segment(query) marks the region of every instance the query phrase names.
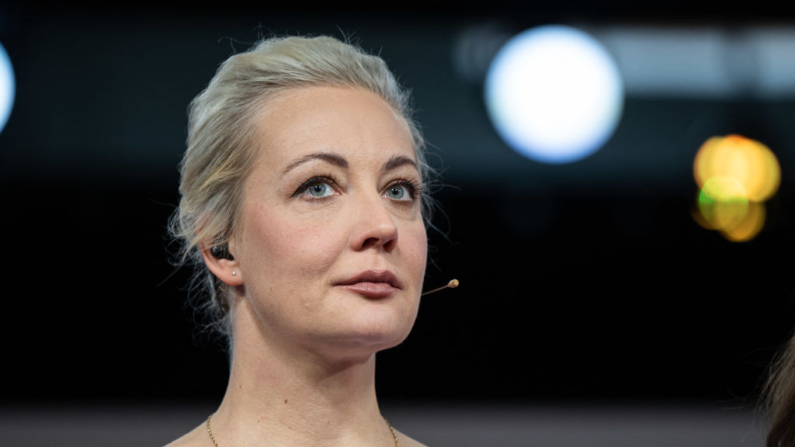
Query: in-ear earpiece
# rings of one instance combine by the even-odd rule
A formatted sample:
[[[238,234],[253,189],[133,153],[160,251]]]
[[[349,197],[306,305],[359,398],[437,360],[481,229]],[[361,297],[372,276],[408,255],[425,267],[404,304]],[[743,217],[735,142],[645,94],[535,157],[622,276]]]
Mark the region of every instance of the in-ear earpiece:
[[[211,251],[212,256],[218,259],[223,259],[234,260],[234,257],[229,253],[227,244],[220,246],[212,246]]]

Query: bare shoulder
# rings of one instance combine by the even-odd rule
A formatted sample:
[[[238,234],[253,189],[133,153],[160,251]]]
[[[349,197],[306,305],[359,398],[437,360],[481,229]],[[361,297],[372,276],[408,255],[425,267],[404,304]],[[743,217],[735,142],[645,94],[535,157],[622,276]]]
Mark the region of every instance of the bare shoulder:
[[[165,447],[212,447],[212,444],[206,431],[206,426],[202,424],[176,440],[166,445]]]
[[[401,447],[428,447],[423,444],[413,439],[399,431],[395,430],[397,434],[399,443]]]

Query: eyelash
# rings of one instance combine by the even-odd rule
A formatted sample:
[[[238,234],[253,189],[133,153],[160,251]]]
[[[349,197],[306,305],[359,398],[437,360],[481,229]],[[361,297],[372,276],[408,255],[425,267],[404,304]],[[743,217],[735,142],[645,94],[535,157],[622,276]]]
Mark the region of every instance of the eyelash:
[[[388,189],[397,186],[406,186],[412,201],[422,194],[422,186],[417,182],[415,180],[402,177],[397,178],[385,188]],[[311,186],[317,183],[327,183],[331,186],[337,186],[338,183],[331,173],[325,175],[313,177],[302,183],[293,194],[292,197],[296,197],[302,194]],[[315,201],[319,199],[311,199]]]
[[[308,188],[314,184],[323,182],[327,183],[331,186],[335,186],[339,184],[334,177],[330,174],[325,174],[327,175],[313,177],[303,182],[293,194],[292,197],[296,197],[305,192]]]
[[[386,189],[391,188],[395,186],[406,186],[409,192],[411,199],[414,200],[418,197],[422,195],[422,185],[415,181],[415,180],[402,177],[398,177],[398,178],[388,185]]]

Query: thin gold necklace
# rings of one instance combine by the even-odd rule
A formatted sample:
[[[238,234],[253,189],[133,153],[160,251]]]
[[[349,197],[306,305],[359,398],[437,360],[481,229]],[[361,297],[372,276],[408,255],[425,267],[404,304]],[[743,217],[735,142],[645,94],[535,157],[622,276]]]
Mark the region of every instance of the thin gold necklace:
[[[210,421],[213,414],[208,415],[207,426],[208,433],[215,447],[219,447],[215,439],[211,430]],[[395,447],[400,447],[397,437],[396,432],[389,422],[384,417],[384,420],[388,426],[392,434],[395,443]]]

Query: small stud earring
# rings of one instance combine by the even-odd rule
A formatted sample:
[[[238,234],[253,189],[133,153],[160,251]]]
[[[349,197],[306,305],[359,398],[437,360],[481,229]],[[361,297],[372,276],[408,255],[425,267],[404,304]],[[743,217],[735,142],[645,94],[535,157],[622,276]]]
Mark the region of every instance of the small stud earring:
[[[234,277],[236,274],[236,273],[233,269],[232,274]]]

